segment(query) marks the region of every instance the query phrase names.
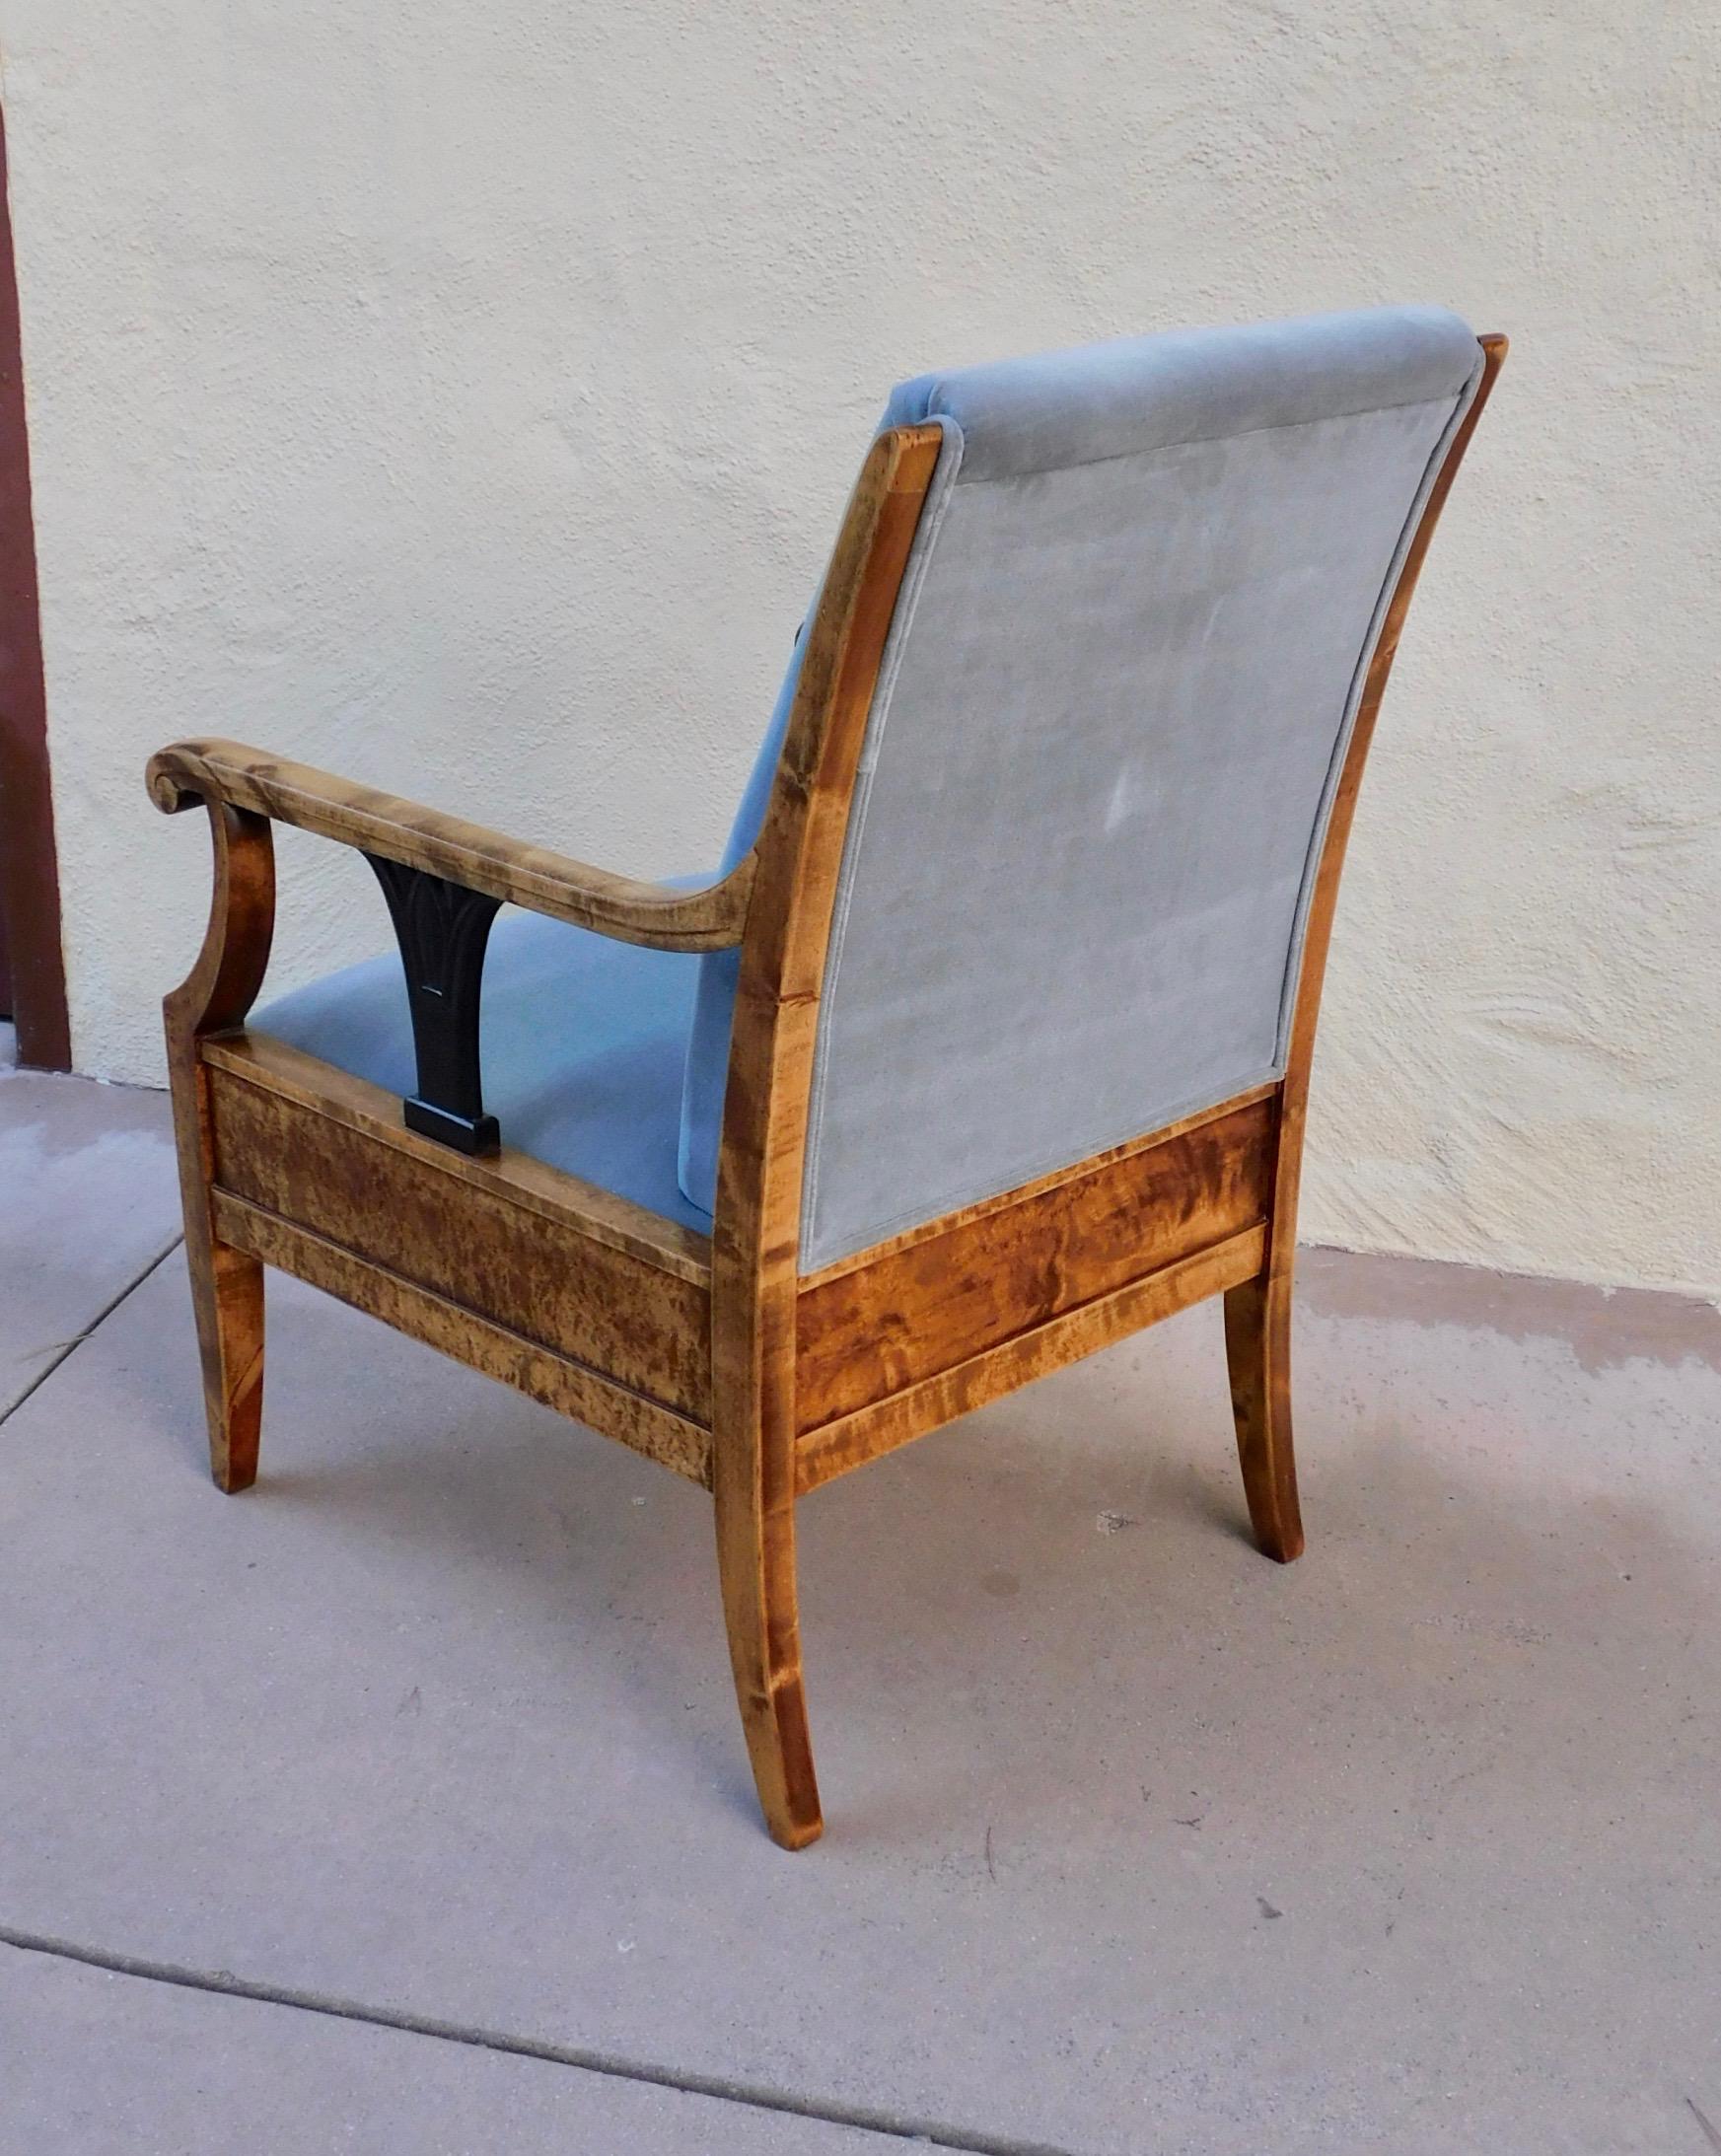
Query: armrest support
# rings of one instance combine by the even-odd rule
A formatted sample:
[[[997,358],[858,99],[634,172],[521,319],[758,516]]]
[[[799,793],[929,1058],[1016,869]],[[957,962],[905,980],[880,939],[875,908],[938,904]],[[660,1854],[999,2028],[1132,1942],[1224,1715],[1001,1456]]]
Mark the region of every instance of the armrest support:
[[[752,854],[721,882],[686,893],[611,873],[453,817],[234,742],[196,738],[174,744],[153,757],[147,770],[150,795],[164,814],[217,801],[353,846],[369,854],[618,940],[662,950],[700,952],[729,948],[741,941],[755,867]]]

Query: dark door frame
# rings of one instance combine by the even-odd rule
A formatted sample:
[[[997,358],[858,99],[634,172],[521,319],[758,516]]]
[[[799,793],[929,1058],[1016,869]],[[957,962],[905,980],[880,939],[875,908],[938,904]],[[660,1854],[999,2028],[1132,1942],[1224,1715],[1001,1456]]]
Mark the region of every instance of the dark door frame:
[[[16,1022],[19,1062],[48,1069],[69,1070],[71,1061],[51,791],[18,292],[7,180],[4,117],[0,112],[0,988]]]

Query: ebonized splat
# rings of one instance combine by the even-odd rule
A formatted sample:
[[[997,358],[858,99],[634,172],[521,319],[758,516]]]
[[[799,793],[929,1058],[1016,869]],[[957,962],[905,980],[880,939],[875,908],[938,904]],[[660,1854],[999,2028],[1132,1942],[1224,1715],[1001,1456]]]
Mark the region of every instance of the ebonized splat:
[[[470,1155],[496,1152],[500,1143],[498,1123],[482,1107],[479,1033],[481,975],[489,932],[500,900],[441,877],[367,853],[391,911],[405,971],[417,1066],[418,1092],[402,1104],[407,1127]]]

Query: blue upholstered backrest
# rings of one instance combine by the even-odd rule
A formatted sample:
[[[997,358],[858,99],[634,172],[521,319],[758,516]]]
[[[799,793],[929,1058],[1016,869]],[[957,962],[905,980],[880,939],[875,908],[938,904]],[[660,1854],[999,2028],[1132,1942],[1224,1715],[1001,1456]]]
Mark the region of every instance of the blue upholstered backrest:
[[[1465,323],[1443,310],[1394,309],[1219,331],[1177,332],[919,379],[895,393],[885,423],[940,421],[947,439],[907,571],[869,722],[841,871],[821,1012],[801,1228],[805,1271],[1152,1129],[1281,1071],[1305,907],[1330,793],[1395,570],[1451,434],[1480,377],[1480,352]],[[701,1114],[714,1178],[713,1048],[727,1034],[735,965],[707,959],[704,1065],[691,1055],[682,1168],[697,1171]],[[736,858],[753,841],[781,737],[767,743],[733,842]]]

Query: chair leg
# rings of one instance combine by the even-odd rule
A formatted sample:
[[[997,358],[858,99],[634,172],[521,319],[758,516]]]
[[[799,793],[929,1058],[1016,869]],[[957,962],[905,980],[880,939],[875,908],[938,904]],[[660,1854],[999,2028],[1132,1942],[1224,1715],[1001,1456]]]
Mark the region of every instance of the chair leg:
[[[1304,1549],[1292,1439],[1290,1386],[1290,1276],[1268,1273],[1226,1292],[1224,1300],[1225,1336],[1237,1439],[1250,1517],[1257,1544],[1264,1554],[1280,1562],[1292,1562]]]
[[[823,1828],[801,1671],[792,1491],[766,1502],[754,1463],[727,1457],[746,1448],[719,1447],[715,1486],[718,1558],[724,1611],[737,1695],[758,1798],[770,1835],[782,1848],[799,1849],[818,1839]]]
[[[257,1473],[263,1368],[263,1288],[261,1263],[216,1239],[209,1205],[215,1159],[208,1073],[201,1059],[200,1038],[241,1026],[263,980],[272,936],[274,882],[271,829],[265,817],[212,800],[208,803],[214,857],[214,883],[205,941],[189,976],[164,1000],[164,1018],[188,1267],[201,1359],[213,1479],[226,1492],[249,1488]],[[184,807],[169,784],[169,800],[155,794],[162,807]]]
[[[264,1365],[264,1296],[262,1263],[248,1255],[207,1239],[200,1254],[187,1237],[193,1300],[201,1354],[212,1478],[223,1491],[234,1494],[252,1485],[257,1474]]]
[[[209,1210],[212,1151],[205,1074],[197,1064],[195,1046],[170,1041],[170,1080],[174,1107],[187,1264],[199,1347],[213,1481],[225,1492],[236,1493],[252,1485],[257,1473],[264,1360],[264,1287],[261,1261],[217,1240]]]

